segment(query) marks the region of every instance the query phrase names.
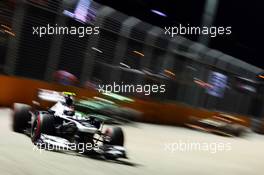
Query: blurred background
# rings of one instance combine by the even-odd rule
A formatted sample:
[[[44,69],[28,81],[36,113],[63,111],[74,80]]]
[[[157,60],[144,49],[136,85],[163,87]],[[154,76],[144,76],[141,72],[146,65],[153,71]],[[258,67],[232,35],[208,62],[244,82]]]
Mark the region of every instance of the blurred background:
[[[3,77],[13,77],[35,81],[43,81],[47,83],[60,83],[83,89],[95,90],[101,84],[111,84],[115,82],[119,84],[151,84],[166,85],[166,93],[153,93],[149,96],[139,93],[119,93],[137,100],[135,105],[127,105],[143,112],[144,122],[181,125],[187,120],[182,120],[182,113],[185,118],[195,114],[194,109],[200,110],[199,117],[212,115],[200,111],[220,112],[240,116],[246,120],[249,128],[263,133],[264,101],[264,76],[263,72],[264,64],[262,56],[262,45],[263,7],[259,1],[235,1],[203,0],[195,1],[189,0],[172,2],[168,0],[130,0],[122,1],[96,0],[3,0],[0,3],[0,71]],[[212,38],[207,35],[188,35],[171,37],[164,34],[164,27],[173,26],[179,26],[180,24],[194,26],[232,26],[232,35],[222,35]],[[75,35],[47,35],[41,38],[32,34],[32,27],[49,25],[66,26],[83,26],[100,27],[100,35],[88,35],[82,38]],[[6,95],[12,96],[11,89],[1,92],[2,97]],[[1,78],[0,87],[4,90],[5,78]],[[25,84],[19,84],[16,88],[20,86],[26,89]],[[5,106],[3,97],[0,105]],[[15,87],[8,84],[5,87]],[[60,80],[66,77],[67,81]],[[188,108],[179,107],[183,105]]]
[[[128,84],[149,84],[153,83],[166,85],[166,94],[152,94],[151,99],[161,101],[181,102],[192,106],[246,115],[256,117],[260,117],[263,113],[263,92],[263,87],[257,77],[262,71],[263,66],[258,41],[261,20],[258,20],[259,7],[257,3],[242,3],[238,5],[232,1],[227,3],[216,1],[191,1],[172,3],[168,1],[130,1],[122,2],[78,0],[51,1],[45,0],[32,0],[24,1],[6,0],[1,2],[1,63],[1,71],[6,74],[47,81],[53,81],[56,70],[64,70],[74,75],[78,80],[78,86],[84,86],[90,83],[98,83],[105,84],[114,82]],[[164,34],[164,26],[176,26],[180,24],[189,24],[193,26],[232,26],[232,34],[227,36],[219,36],[215,38],[206,35],[198,36],[177,36],[172,38]],[[63,26],[100,26],[100,35],[88,35],[83,38],[73,35],[66,35],[62,36],[52,35],[41,38],[32,35],[32,26],[45,26],[48,24],[53,25],[57,24]],[[219,78],[224,80],[220,88],[208,89],[215,79]],[[125,94],[144,98],[141,94]],[[153,9],[160,10],[161,14],[154,13]],[[237,13],[233,14],[231,10],[237,8]],[[249,15],[244,11],[250,11]],[[249,4],[250,8],[245,8]]]

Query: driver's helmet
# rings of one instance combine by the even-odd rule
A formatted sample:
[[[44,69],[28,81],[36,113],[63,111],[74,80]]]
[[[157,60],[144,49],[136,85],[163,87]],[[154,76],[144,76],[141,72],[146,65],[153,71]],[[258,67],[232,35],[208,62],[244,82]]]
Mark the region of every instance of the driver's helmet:
[[[65,104],[68,106],[73,106],[73,100],[71,96],[67,95],[65,98]]]
[[[65,100],[65,105],[69,107],[72,107],[74,103],[73,96],[75,96],[75,93],[67,92],[63,92],[63,93]]]
[[[74,104],[73,96],[75,96],[75,94],[70,92],[63,92],[63,95],[65,100],[64,105],[68,107],[68,108],[63,111],[64,114],[68,116],[73,116],[75,115]]]

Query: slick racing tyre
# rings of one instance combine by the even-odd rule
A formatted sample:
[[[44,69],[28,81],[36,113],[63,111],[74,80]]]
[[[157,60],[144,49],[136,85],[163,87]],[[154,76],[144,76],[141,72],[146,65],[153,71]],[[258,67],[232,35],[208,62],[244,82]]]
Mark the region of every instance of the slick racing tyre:
[[[119,127],[112,127],[114,128],[110,128],[106,129],[105,133],[104,133],[106,138],[105,143],[110,145],[123,146],[124,146],[124,135],[123,130]]]
[[[15,132],[17,132],[22,133],[25,129],[30,127],[30,125],[29,123],[31,119],[30,110],[31,110],[31,106],[25,104],[15,103],[13,109],[14,111],[13,116],[12,127]]]
[[[36,142],[39,138],[40,140],[41,134],[43,134],[54,135],[55,131],[54,120],[54,116],[49,114],[45,112],[38,112],[37,116],[34,119],[32,123],[31,132],[31,138],[32,142]]]
[[[238,125],[234,125],[233,128],[233,135],[237,137],[240,137],[244,135],[246,131],[245,130],[244,128]]]
[[[235,137],[239,137],[243,136],[243,133],[244,135],[246,131],[245,128],[239,125],[235,124],[231,124],[229,125],[225,125],[227,126],[223,127],[223,131],[228,134]]]

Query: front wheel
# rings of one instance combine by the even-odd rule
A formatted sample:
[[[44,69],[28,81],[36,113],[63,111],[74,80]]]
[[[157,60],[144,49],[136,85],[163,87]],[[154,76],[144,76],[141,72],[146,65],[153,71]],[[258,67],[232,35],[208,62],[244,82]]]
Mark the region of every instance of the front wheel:
[[[106,129],[105,134],[104,132],[105,138],[105,143],[110,145],[123,146],[124,146],[124,135],[123,131],[121,127],[112,127],[114,128],[110,128]]]
[[[34,119],[32,123],[31,132],[31,138],[32,142],[36,142],[39,138],[40,140],[41,134],[43,134],[54,135],[55,131],[54,120],[54,116],[51,115],[47,113],[43,112],[38,112],[36,117]]]

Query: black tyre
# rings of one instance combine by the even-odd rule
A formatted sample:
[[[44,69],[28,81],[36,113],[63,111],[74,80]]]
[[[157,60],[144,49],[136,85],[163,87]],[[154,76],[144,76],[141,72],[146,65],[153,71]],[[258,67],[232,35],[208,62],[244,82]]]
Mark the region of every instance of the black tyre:
[[[30,125],[29,123],[31,119],[31,116],[29,112],[31,110],[31,106],[24,104],[15,103],[14,106],[13,110],[14,110],[13,116],[12,127],[15,132],[17,132],[22,133],[25,129],[30,127]]]
[[[42,133],[43,134],[54,135],[55,134],[54,117],[55,116],[48,114],[50,113],[44,112],[38,112],[32,123],[31,134],[31,138],[33,142],[37,141],[40,137]]]
[[[245,129],[241,126],[236,124],[232,124],[230,125],[226,125],[224,129],[225,132],[232,135],[232,136],[239,137],[243,136],[244,132],[245,134]]]
[[[251,130],[259,134],[264,134],[264,124],[263,126],[264,122],[264,121],[260,119],[252,119],[251,127],[252,125],[251,129],[253,129]]]
[[[105,131],[106,141],[107,144],[119,146],[124,146],[124,134],[122,128],[118,127],[112,127],[114,128],[109,128]]]
[[[234,136],[239,137],[243,136],[245,133],[246,132],[244,128],[238,126],[235,128],[234,135]]]

